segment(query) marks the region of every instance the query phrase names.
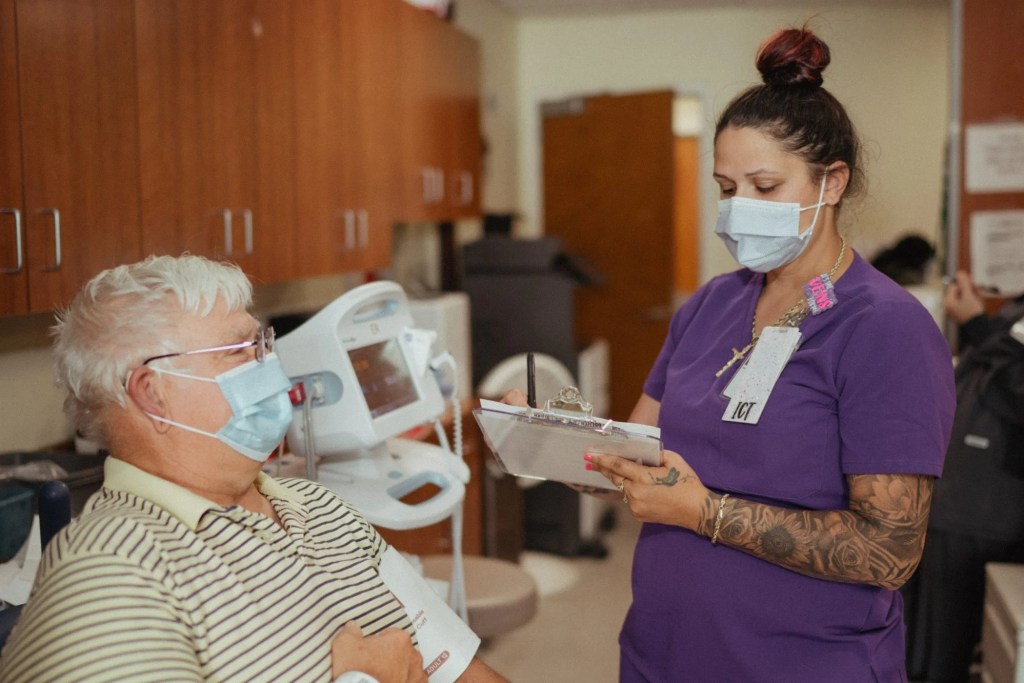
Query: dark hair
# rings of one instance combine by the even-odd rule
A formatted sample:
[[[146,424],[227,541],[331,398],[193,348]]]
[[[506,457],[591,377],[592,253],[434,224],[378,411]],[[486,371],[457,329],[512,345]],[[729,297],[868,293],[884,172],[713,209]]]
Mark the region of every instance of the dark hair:
[[[921,284],[925,282],[927,265],[936,257],[936,249],[925,239],[917,235],[908,235],[901,239],[892,246],[882,251],[872,259],[871,264],[877,269],[901,285],[910,285]]]
[[[725,127],[751,128],[766,133],[783,145],[786,150],[799,156],[822,173],[828,165],[838,161],[846,163],[850,173],[846,195],[857,194],[862,188],[863,182],[860,164],[860,143],[854,127],[842,105],[823,86],[822,73],[831,61],[828,45],[805,28],[780,30],[761,45],[757,55],[756,64],[764,84],[751,87],[736,97],[722,113],[716,126],[715,140]]]

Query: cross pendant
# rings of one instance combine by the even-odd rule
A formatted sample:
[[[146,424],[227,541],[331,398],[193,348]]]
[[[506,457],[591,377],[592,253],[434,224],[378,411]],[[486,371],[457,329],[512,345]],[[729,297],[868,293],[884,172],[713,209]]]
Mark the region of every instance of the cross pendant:
[[[716,378],[719,377],[738,361],[743,358],[750,349],[751,345],[748,345],[741,350],[732,349],[733,355],[728,361],[715,375]]]

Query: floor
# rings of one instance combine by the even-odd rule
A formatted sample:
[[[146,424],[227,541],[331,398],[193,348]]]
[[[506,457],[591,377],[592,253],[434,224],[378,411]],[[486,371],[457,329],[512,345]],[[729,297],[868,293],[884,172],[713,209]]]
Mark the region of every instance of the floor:
[[[514,631],[490,640],[479,653],[483,661],[514,683],[550,682],[555,683],[615,683],[618,679],[618,632],[630,601],[630,573],[633,549],[640,526],[632,517],[619,511],[614,528],[600,536],[609,550],[605,559],[567,558],[543,553],[523,552],[521,564],[538,582],[540,597],[538,612],[530,622]]]

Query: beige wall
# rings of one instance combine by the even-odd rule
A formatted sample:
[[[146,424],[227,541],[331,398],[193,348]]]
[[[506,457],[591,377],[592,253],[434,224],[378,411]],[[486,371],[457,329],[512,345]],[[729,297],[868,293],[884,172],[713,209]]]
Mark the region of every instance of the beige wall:
[[[812,26],[831,46],[833,63],[825,73],[825,85],[844,103],[866,143],[869,191],[858,212],[847,211],[855,245],[868,249],[909,229],[936,237],[940,223],[943,153],[948,125],[948,58],[949,8],[942,0],[905,1],[882,4],[851,1],[838,8],[837,3],[791,3],[782,8],[745,8],[654,11],[621,15],[610,14],[580,18],[535,18],[521,21],[518,29],[519,99],[518,158],[518,194],[525,232],[542,233],[539,102],[581,94],[679,88],[703,93],[710,105],[709,124],[736,92],[758,81],[753,63],[757,45],[776,28],[799,25],[813,15]],[[702,278],[734,268],[728,254],[711,232],[716,212],[717,193],[710,183],[708,166],[703,191]]]

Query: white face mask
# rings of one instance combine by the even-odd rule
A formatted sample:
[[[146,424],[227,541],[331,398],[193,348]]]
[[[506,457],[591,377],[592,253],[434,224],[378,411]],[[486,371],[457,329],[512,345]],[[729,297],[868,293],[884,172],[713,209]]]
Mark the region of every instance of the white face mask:
[[[822,180],[817,204],[802,208],[798,203],[780,202],[736,197],[720,200],[718,218],[714,229],[738,263],[756,272],[767,272],[792,262],[805,250],[814,229],[823,201],[826,175]],[[801,234],[799,224],[800,212],[815,208],[815,214],[810,226]]]

